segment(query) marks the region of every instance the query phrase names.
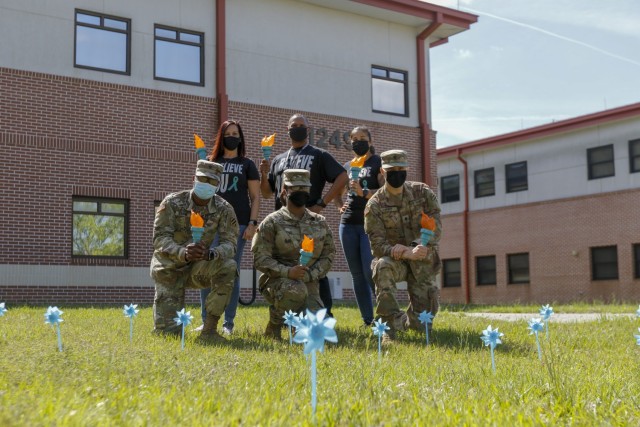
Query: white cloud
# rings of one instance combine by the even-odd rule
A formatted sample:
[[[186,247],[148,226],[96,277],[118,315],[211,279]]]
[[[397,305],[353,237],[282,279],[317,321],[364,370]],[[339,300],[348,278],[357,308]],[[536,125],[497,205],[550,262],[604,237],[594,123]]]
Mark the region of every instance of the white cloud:
[[[457,57],[460,59],[464,59],[471,58],[473,55],[471,51],[467,49],[456,49]]]

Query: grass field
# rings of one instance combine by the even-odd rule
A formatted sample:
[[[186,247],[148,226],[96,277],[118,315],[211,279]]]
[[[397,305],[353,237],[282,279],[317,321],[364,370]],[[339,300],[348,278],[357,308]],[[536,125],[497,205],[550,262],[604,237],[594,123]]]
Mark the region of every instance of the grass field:
[[[58,352],[55,330],[44,322],[45,307],[10,307],[0,321],[0,426],[78,425],[223,425],[358,425],[422,426],[427,425],[467,426],[558,425],[638,425],[640,421],[640,348],[635,342],[640,320],[632,317],[581,323],[550,323],[550,340],[541,335],[543,362],[539,362],[534,337],[528,334],[526,322],[501,322],[467,317],[460,308],[445,309],[436,317],[431,345],[426,347],[424,335],[408,332],[378,360],[377,342],[370,329],[361,327],[357,308],[342,305],[334,310],[337,320],[338,344],[327,343],[323,354],[318,354],[318,407],[315,420],[311,417],[309,367],[300,345],[275,342],[261,337],[267,317],[266,306],[240,307],[236,321],[236,331],[227,344],[218,347],[198,344],[195,332],[188,333],[185,351],[180,350],[180,340],[152,335],[152,309],[144,306],[135,320],[133,342],[129,343],[129,320],[122,314],[122,307],[94,308],[60,308],[64,312],[61,327],[64,352]],[[504,333],[504,344],[496,348],[497,373],[492,372],[490,353],[478,337],[490,323]],[[637,306],[624,305],[568,306],[554,305],[554,312],[635,312]],[[495,311],[523,311],[521,307],[494,307]],[[194,315],[200,308],[188,307]],[[530,308],[533,318],[538,306]]]

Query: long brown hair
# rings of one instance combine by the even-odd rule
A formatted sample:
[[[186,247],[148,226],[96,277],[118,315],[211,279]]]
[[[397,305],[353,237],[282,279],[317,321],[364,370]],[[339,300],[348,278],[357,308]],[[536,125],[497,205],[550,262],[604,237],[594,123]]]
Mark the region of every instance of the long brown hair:
[[[240,137],[240,142],[237,149],[238,151],[238,156],[242,158],[245,157],[245,141],[243,132],[239,121],[232,120],[228,120],[223,122],[218,131],[216,135],[215,142],[209,158],[211,161],[215,161],[217,158],[221,157],[224,153],[223,138],[227,128],[231,125],[237,125]]]

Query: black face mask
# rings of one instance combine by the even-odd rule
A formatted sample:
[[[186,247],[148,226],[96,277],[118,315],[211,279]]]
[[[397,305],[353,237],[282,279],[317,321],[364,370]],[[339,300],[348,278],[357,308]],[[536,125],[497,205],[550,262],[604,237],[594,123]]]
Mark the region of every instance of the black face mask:
[[[386,173],[386,180],[391,186],[395,188],[399,188],[403,185],[406,180],[406,176],[407,172],[405,171],[389,171],[387,172]]]
[[[289,194],[288,195],[288,200],[296,206],[301,207],[305,206],[310,199],[310,193],[309,193],[305,191],[296,191]]]
[[[352,149],[356,155],[361,156],[365,155],[369,150],[369,141],[365,140],[360,140],[358,141],[352,141]]]
[[[225,136],[223,139],[223,145],[225,149],[232,151],[236,149],[239,145],[241,141],[241,138],[232,136]]]
[[[295,128],[290,128],[288,132],[290,137],[293,141],[300,142],[304,141],[307,138],[308,134],[308,129],[305,127],[293,127]]]

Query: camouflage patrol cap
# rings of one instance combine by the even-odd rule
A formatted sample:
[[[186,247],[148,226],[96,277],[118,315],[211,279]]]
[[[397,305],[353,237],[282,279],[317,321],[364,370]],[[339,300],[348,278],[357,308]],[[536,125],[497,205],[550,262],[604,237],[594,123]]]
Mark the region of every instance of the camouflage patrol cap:
[[[223,166],[217,163],[205,160],[198,160],[195,175],[198,176],[206,176],[220,181],[223,171]]]
[[[394,167],[408,167],[407,154],[404,150],[389,150],[380,154],[382,162],[382,168],[386,169]]]
[[[284,185],[291,187],[292,186],[302,186],[311,187],[310,178],[310,174],[308,170],[302,169],[289,169],[284,171],[283,175],[284,177],[283,181]]]

